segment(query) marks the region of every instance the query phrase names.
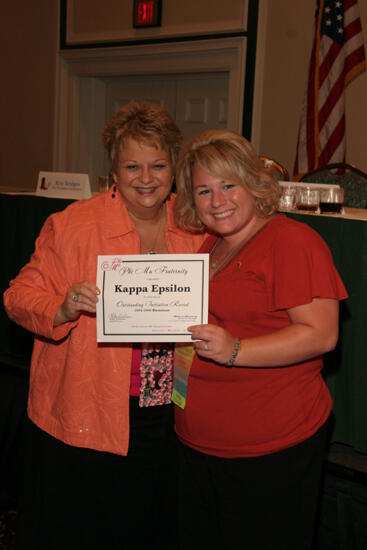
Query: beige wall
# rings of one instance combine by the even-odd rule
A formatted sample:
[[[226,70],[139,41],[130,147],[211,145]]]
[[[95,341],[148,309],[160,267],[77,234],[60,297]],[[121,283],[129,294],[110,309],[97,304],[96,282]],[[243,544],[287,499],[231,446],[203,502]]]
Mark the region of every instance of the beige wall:
[[[347,160],[367,172],[367,134],[366,130],[367,126],[367,70],[349,85],[346,96],[347,130]],[[359,3],[361,19],[364,37],[365,50],[367,55],[367,0],[360,0]]]
[[[58,32],[58,2],[54,0],[38,0],[34,2],[23,1],[19,2],[8,2],[2,7],[0,40],[1,70],[0,102],[1,110],[0,155],[0,186],[10,186],[20,188],[35,188],[39,170],[50,170],[52,166],[53,112],[55,76],[55,63]]]
[[[313,38],[314,18],[314,1],[307,2],[290,0],[259,0],[262,4],[262,19],[259,27],[265,29],[265,38],[259,35],[258,54],[263,56],[263,81],[262,96],[255,120],[259,126],[256,147],[263,154],[273,157],[286,166],[289,171],[293,173],[299,121],[307,79],[309,62]],[[367,139],[366,135],[367,119],[367,72],[365,72],[349,84],[346,95],[347,161],[357,166],[367,172]],[[367,49],[367,1],[363,0],[359,3],[365,45]]]
[[[39,0],[30,3],[24,0],[20,3],[7,3],[2,13],[2,31],[0,35],[2,82],[0,89],[1,120],[0,145],[0,186],[34,189],[39,170],[52,170],[52,161],[56,60],[58,41],[58,0]],[[261,15],[258,54],[259,66],[256,92],[253,130],[259,152],[273,156],[292,172],[295,154],[299,118],[306,81],[313,30],[314,1],[286,0],[260,0]],[[354,163],[367,172],[367,145],[366,141],[367,113],[367,72],[351,83],[347,91],[347,161]],[[360,1],[360,12],[367,46],[367,1]],[[197,0],[187,0],[186,5],[197,5]]]

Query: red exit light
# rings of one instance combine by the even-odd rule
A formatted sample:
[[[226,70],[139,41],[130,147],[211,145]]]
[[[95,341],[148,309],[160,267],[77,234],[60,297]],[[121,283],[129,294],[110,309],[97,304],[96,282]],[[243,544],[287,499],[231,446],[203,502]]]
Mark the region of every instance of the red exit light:
[[[133,27],[146,27],[161,26],[161,0],[134,0],[134,6]]]

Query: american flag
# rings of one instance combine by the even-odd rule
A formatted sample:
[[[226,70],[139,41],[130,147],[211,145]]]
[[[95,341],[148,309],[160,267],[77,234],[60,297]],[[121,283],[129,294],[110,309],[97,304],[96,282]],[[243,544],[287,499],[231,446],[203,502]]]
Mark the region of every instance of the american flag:
[[[315,19],[315,34],[310,63],[308,81],[300,123],[296,158],[294,170],[294,175],[298,176],[330,163],[341,162],[345,161],[345,88],[353,78],[365,70],[365,56],[362,31],[359,15],[358,0],[317,0]]]

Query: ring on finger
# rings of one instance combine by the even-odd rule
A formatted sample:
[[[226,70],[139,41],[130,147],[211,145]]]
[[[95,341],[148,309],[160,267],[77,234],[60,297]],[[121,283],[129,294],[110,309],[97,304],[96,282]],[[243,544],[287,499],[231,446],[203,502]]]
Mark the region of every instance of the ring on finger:
[[[79,300],[79,295],[77,294],[73,294],[72,297],[72,301],[74,302],[78,302]]]

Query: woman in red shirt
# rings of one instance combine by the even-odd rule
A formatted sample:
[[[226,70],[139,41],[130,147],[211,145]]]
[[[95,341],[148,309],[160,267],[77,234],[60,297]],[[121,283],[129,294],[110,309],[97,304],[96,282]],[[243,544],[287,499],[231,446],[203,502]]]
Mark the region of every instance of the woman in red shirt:
[[[211,234],[199,250],[210,254],[209,324],[190,327],[196,353],[191,367],[185,409],[176,408],[176,431],[180,440],[180,489],[181,521],[180,540],[184,549],[205,547],[220,549],[242,547],[248,549],[305,549],[311,547],[321,469],[327,438],[327,422],[332,408],[331,397],[322,377],[322,355],[335,347],[338,336],[338,301],[348,296],[334,266],[330,251],[320,236],[307,226],[276,213],[280,192],[278,184],[243,137],[227,130],[211,130],[198,135],[183,150],[178,163],[177,178],[178,198],[175,207],[177,225],[192,230],[204,227]]]

